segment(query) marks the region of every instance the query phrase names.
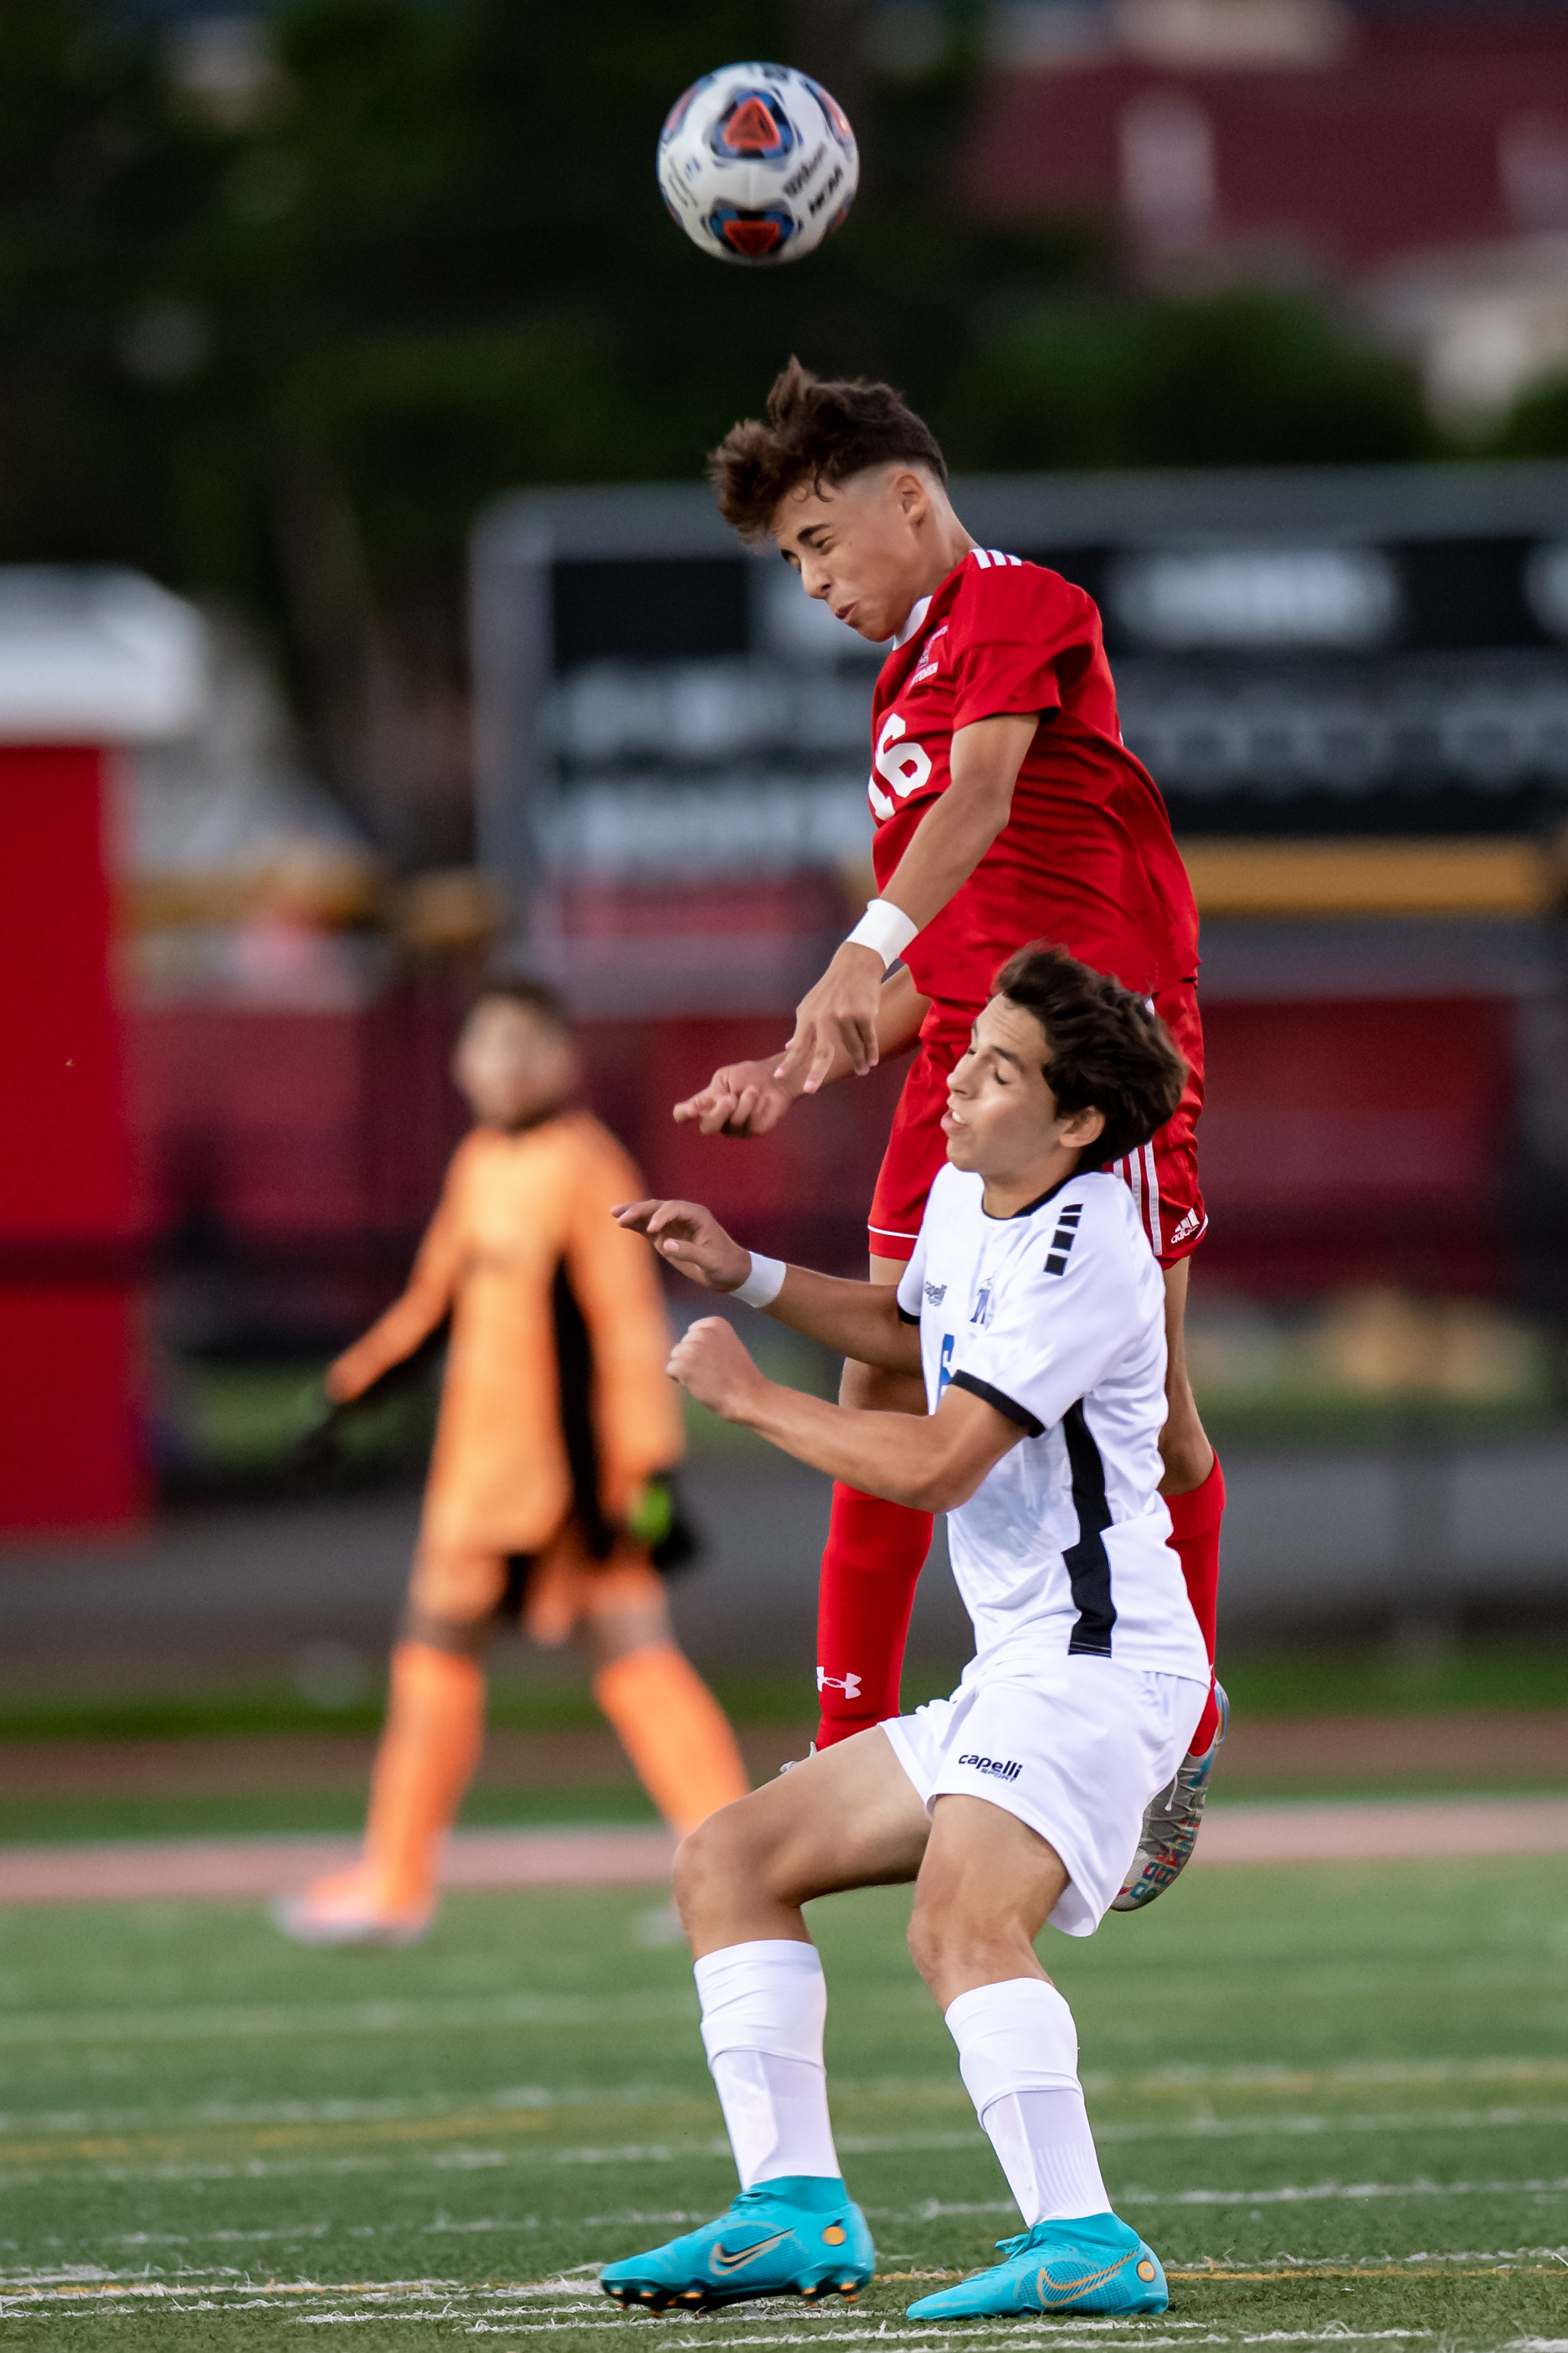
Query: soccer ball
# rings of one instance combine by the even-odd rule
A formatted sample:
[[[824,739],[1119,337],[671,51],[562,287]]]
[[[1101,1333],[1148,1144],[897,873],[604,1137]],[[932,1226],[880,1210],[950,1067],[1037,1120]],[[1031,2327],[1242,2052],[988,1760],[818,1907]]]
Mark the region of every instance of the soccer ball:
[[[772,266],[794,260],[812,251],[844,220],[857,189],[858,153],[848,119],[829,93],[803,72],[772,64],[748,62],[721,69],[693,84],[671,109],[660,133],[657,153],[658,185],[671,215],[697,246],[717,259],[747,266]]]

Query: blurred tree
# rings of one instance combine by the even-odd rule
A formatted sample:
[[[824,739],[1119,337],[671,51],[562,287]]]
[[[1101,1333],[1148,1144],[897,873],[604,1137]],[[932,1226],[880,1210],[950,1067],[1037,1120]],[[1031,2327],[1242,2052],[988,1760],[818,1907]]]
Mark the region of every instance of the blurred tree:
[[[121,558],[240,605],[271,629],[331,776],[385,850],[402,865],[462,855],[467,818],[461,588],[467,528],[486,499],[516,483],[697,475],[705,448],[761,396],[791,349],[817,367],[890,375],[926,409],[961,467],[1315,461],[1413,455],[1428,438],[1406,378],[1349,347],[1306,305],[1244,293],[1179,304],[1131,290],[1105,224],[1064,222],[1004,231],[966,219],[952,192],[981,58],[982,0],[894,14],[851,0],[689,0],[678,12],[607,0],[552,13],[493,0],[289,0],[269,22],[273,70],[215,93],[153,38],[114,33],[86,0],[4,0],[0,33],[0,559]],[[712,263],[671,227],[652,185],[652,140],[668,105],[699,74],[735,54],[784,55],[820,75],[850,105],[864,150],[862,188],[849,228],[804,267],[757,274]]]
[[[213,175],[205,141],[180,122],[154,55],[67,0],[5,0],[0,30],[0,556],[64,559],[122,553],[165,570],[178,566],[178,531],[146,491],[156,443],[137,385],[176,375],[202,330],[194,316],[161,299],[160,252],[211,203]]]
[[[978,330],[963,360],[962,409],[950,438],[968,464],[1047,467],[1283,465],[1406,459],[1437,453],[1437,438],[1424,415],[1413,371],[1340,336],[1321,311],[1300,299],[1262,290],[1233,290],[1205,298],[1042,305],[1036,299]]]
[[[1554,377],[1530,388],[1522,394],[1495,438],[1491,454],[1516,459],[1556,459],[1568,457],[1568,379]]]

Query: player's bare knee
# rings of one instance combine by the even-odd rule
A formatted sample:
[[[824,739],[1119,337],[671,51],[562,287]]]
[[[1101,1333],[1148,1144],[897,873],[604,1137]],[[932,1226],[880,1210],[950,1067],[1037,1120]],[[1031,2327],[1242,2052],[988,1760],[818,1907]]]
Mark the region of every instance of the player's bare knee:
[[[738,1888],[750,1894],[771,1893],[775,1845],[752,1800],[742,1798],[709,1816],[681,1841],[673,1862],[673,1893],[683,1921],[691,1929],[716,1913],[732,1909]]]
[[[907,1932],[908,1948],[917,1971],[929,1985],[940,1968],[946,1944],[945,1926],[935,1907],[921,1903],[917,1893]]]
[[[939,2003],[945,2007],[947,1998],[945,1989],[962,1974],[966,1965],[973,1965],[973,1940],[956,1930],[956,1924],[939,1916],[911,1916],[909,1933],[909,1948],[917,1970]]]
[[[689,1930],[700,1928],[715,1901],[721,1898],[736,1863],[733,1852],[734,1842],[721,1822],[724,1809],[698,1826],[684,1838],[677,1850],[672,1869],[672,1893],[682,1921]]]
[[[986,1942],[984,1926],[976,1937],[977,1923],[965,1918],[962,1906],[948,1894],[922,1894],[918,1886],[908,1933],[909,1951],[921,1976],[934,1989],[974,1947],[977,1941]]]
[[[974,1921],[955,1909],[942,1905],[911,1916],[908,1942],[916,1968],[938,2005],[944,2010],[962,1993],[980,1986],[1043,1975],[1029,1940],[1010,1921]]]

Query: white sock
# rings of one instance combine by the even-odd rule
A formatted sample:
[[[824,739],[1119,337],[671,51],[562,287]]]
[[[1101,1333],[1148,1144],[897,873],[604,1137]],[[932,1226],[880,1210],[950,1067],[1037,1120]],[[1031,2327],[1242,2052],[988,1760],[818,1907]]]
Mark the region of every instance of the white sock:
[[[1040,1979],[1020,1978],[972,1989],[952,2001],[944,2015],[960,2053],[961,2073],[1027,2227],[1044,2220],[1066,2221],[1110,2211],[1077,2071],[1078,2040],[1070,2009],[1055,1987]]]
[[[697,1960],[694,1972],[702,2007],[702,2035],[742,2187],[787,2176],[840,2177],[827,2107],[823,2045],[826,1995],[819,1957],[812,1945],[768,1939],[732,1946]]]

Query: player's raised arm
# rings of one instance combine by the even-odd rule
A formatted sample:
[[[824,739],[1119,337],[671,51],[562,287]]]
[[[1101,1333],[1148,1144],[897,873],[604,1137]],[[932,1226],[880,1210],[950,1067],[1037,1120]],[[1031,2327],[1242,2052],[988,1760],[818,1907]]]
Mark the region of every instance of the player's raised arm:
[[[841,1353],[892,1371],[918,1375],[920,1368],[919,1328],[902,1319],[892,1287],[833,1278],[752,1253],[731,1239],[707,1208],[691,1202],[652,1199],[621,1206],[613,1212],[621,1226],[646,1234],[661,1258],[706,1290],[736,1298],[768,1314],[773,1319]]]
[[[669,1371],[690,1395],[725,1419],[752,1430],[796,1459],[837,1479],[853,1482],[860,1490],[921,1511],[945,1512],[968,1501],[994,1465],[1026,1436],[1022,1426],[966,1388],[949,1388],[935,1414],[928,1417],[842,1408],[772,1381],[762,1373],[730,1324],[712,1316],[691,1325],[672,1354]]]
[[[769,1134],[803,1091],[802,1082],[779,1078],[779,1064],[789,1050],[786,1045],[769,1057],[721,1066],[701,1091],[674,1106],[673,1116],[678,1124],[696,1121],[701,1134],[752,1138]],[[914,1047],[930,1001],[918,992],[909,970],[900,966],[883,979],[876,1016],[877,1060],[890,1060]],[[821,1083],[826,1084],[850,1073],[848,1054],[839,1053]]]
[[[329,1365],[321,1386],[333,1407],[348,1404],[363,1397],[396,1366],[409,1359],[439,1329],[449,1312],[458,1270],[458,1217],[457,1196],[468,1159],[460,1146],[435,1216],[421,1243],[405,1290],[366,1333]]]
[[[988,717],[958,729],[952,737],[951,780],[946,790],[930,805],[886,889],[836,953],[826,971],[798,1007],[795,1031],[773,1078],[793,1094],[816,1092],[846,1065],[859,1076],[877,1066],[879,1046],[878,1014],[884,973],[970,877],[1009,821],[1016,782],[1038,725],[1038,712]]]

